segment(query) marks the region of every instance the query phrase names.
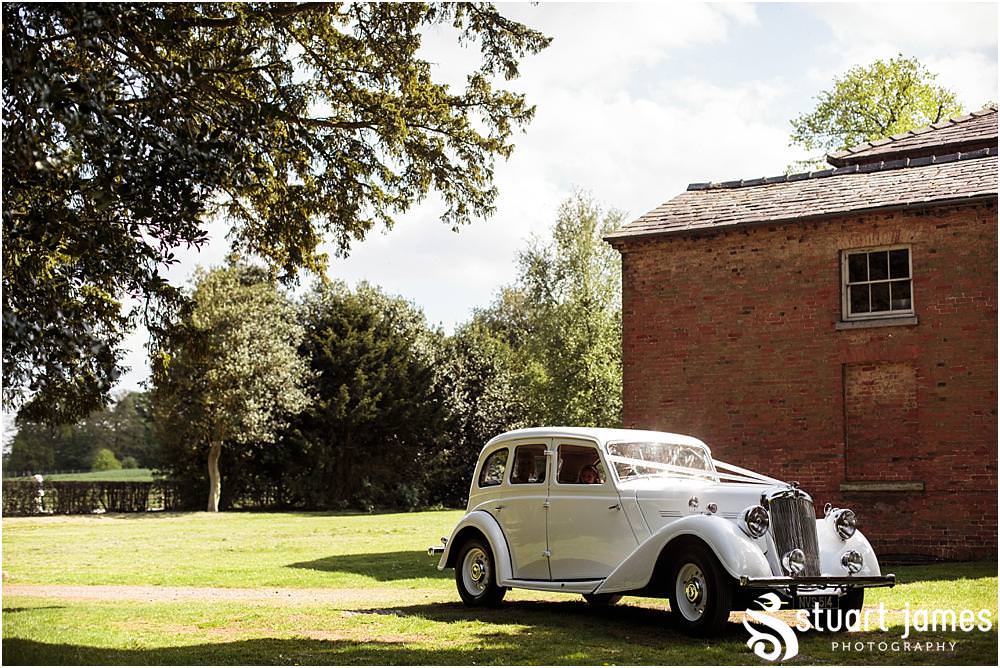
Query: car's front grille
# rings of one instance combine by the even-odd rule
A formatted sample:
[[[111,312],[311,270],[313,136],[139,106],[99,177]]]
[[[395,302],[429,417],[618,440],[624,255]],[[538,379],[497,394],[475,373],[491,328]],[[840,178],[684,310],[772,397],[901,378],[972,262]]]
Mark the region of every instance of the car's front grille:
[[[815,508],[812,501],[808,495],[798,490],[784,491],[769,499],[768,506],[770,514],[770,531],[776,547],[779,562],[788,551],[797,548],[801,549],[805,556],[805,567],[800,576],[820,576]]]

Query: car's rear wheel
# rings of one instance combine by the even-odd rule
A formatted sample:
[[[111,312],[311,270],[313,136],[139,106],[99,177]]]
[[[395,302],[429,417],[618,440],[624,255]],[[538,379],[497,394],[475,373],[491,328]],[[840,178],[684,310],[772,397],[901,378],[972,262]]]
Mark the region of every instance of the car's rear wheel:
[[[457,589],[464,603],[471,606],[494,606],[499,604],[505,596],[506,588],[497,585],[494,559],[489,545],[481,539],[474,538],[467,541],[462,545],[457,559],[456,576]]]
[[[669,596],[671,612],[676,624],[682,631],[694,635],[708,635],[721,631],[728,619],[732,602],[732,583],[714,555],[704,545],[689,543],[681,548],[672,561],[669,581]]]
[[[605,607],[617,604],[621,599],[623,595],[615,594],[583,594],[583,597],[588,604],[597,607]]]

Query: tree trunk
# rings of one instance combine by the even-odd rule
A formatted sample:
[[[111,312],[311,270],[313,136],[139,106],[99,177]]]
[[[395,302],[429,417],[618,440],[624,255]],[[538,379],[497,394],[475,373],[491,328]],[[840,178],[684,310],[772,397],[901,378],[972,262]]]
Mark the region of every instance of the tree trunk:
[[[207,512],[218,512],[219,508],[219,501],[221,493],[221,480],[218,465],[219,458],[221,453],[221,441],[212,441],[208,457],[209,489]]]

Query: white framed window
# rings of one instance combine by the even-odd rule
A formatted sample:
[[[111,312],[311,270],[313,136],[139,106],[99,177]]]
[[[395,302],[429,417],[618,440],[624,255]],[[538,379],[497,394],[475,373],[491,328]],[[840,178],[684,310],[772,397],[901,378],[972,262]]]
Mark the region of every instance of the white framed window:
[[[860,320],[914,315],[914,306],[912,280],[912,255],[910,246],[888,246],[845,251],[841,252],[842,276],[842,316],[844,320]]]

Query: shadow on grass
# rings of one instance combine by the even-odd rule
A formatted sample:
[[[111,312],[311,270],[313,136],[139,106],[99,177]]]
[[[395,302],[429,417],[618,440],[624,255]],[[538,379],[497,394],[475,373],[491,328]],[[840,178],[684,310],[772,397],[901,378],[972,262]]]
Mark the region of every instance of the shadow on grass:
[[[379,553],[356,554],[331,556],[315,560],[288,564],[289,568],[305,569],[326,572],[349,573],[371,577],[380,581],[390,581],[410,579],[429,578],[450,579],[454,577],[452,570],[439,571],[436,566],[436,558],[428,556],[424,551],[413,550]]]
[[[31,612],[39,610],[45,610],[64,609],[66,606],[54,605],[49,606],[21,607],[4,607],[2,610],[3,614],[11,614],[25,612]]]
[[[667,611],[627,604],[601,608],[578,601],[511,601],[496,608],[471,608],[458,604],[425,604],[346,611],[358,621],[324,630],[301,631],[305,637],[235,639],[215,636],[220,642],[209,642],[209,634],[184,637],[198,644],[162,647],[104,648],[77,644],[44,642],[13,636],[3,638],[3,665],[86,664],[135,665],[149,664],[246,665],[307,664],[395,665],[650,664],[765,664],[747,649],[747,633],[740,623],[730,622],[722,633],[711,638],[690,638],[679,632]],[[886,632],[839,634],[799,633],[799,654],[791,662],[799,664],[915,664],[997,665],[997,633],[921,633],[910,641],[957,641],[955,648],[944,652],[880,650],[877,643],[899,641],[904,628],[894,625]],[[403,623],[374,621],[370,615],[412,618]],[[844,641],[876,646],[859,650],[842,648]]]

